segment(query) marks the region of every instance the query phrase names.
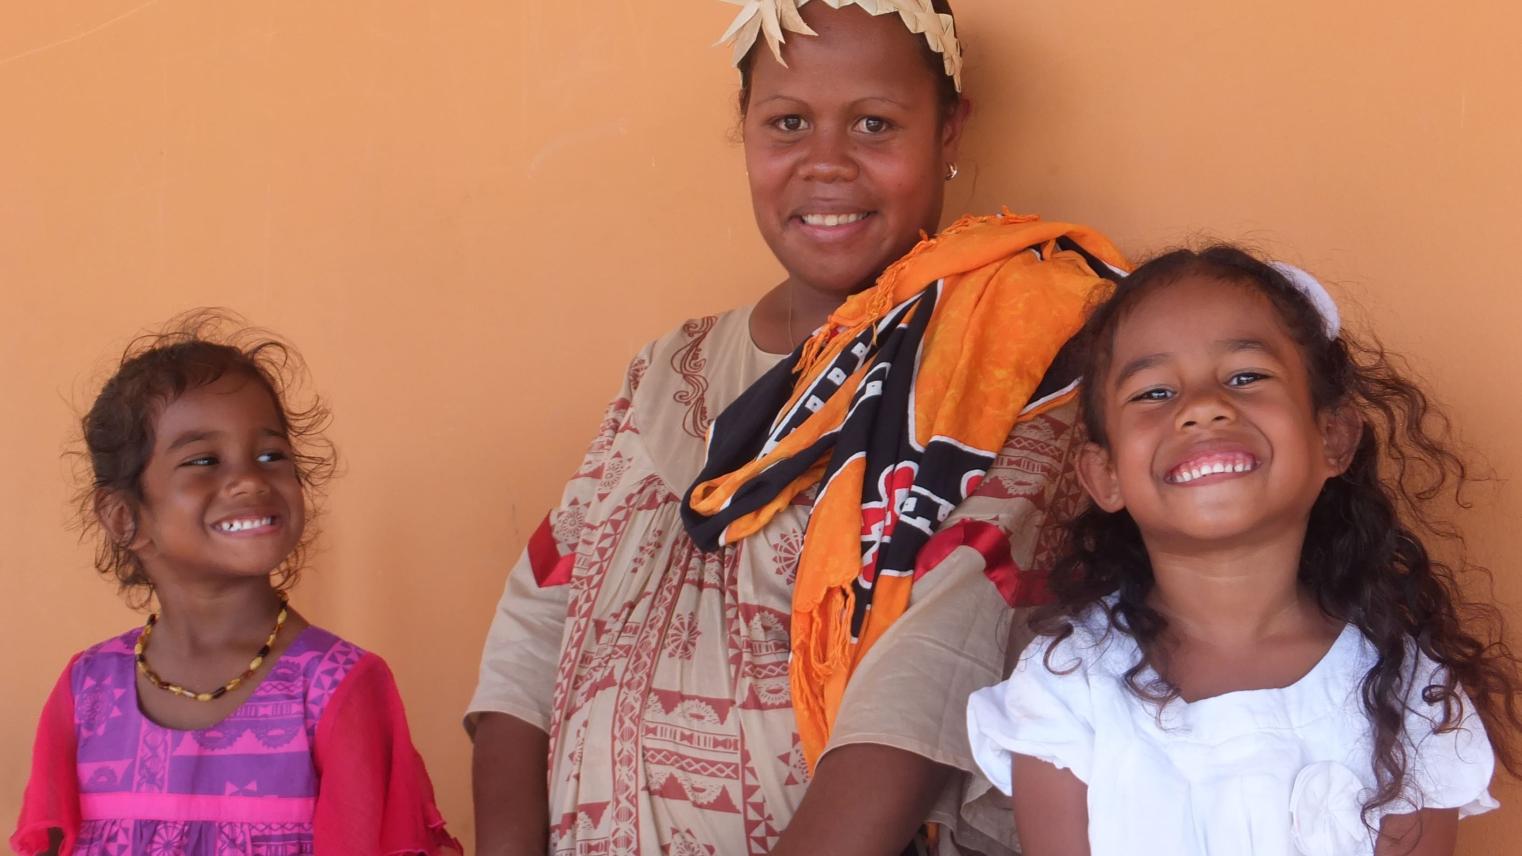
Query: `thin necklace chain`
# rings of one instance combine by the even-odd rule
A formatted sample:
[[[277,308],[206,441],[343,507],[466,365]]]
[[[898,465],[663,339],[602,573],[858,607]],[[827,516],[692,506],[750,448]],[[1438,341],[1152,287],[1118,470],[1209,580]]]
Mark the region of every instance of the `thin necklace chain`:
[[[789,345],[789,349],[796,347],[797,341],[793,330],[795,291],[796,286],[790,282],[788,286],[787,334]]]

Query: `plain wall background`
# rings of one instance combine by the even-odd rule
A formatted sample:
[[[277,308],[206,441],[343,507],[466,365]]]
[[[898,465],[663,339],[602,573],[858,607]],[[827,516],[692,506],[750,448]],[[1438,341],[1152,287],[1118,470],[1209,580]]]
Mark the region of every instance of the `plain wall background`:
[[[470,840],[469,747],[458,722],[473,685],[479,648],[507,568],[574,466],[630,354],[679,320],[752,300],[780,276],[753,227],[734,127],[734,73],[713,43],[736,9],[716,2],[202,3],[181,0],[11,1],[0,5],[0,427],[0,576],[10,597],[0,705],[0,816],[15,817],[39,705],[71,652],[140,622],[94,574],[70,524],[71,465],[60,458],[93,391],[130,335],[193,305],[228,305],[296,342],[337,416],[332,433],[348,470],[331,488],[325,538],[295,602],[314,619],[389,658],[453,830]],[[1319,273],[1430,380],[1471,446],[1500,476],[1462,519],[1512,618],[1522,623],[1522,493],[1507,479],[1522,474],[1522,343],[1516,253],[1522,233],[1522,54],[1512,42],[1522,15],[1510,0],[1461,0],[1438,11],[1417,2],[1286,0],[1274,3],[956,0],[976,113],[947,214],[1011,208],[1093,224],[1135,255],[1204,234],[1251,241]],[[1522,829],[1522,788],[1498,781],[1504,811],[1462,825],[1462,854],[1510,853]]]

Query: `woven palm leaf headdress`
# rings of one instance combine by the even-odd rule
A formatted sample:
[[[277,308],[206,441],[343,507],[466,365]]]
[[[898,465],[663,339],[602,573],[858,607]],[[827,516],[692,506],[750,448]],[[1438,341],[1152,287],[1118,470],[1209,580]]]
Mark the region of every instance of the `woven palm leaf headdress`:
[[[812,0],[723,0],[743,8],[719,42],[733,42],[733,61],[738,67],[762,34],[778,62],[786,66],[781,50],[788,32],[812,36],[817,35],[802,18],[799,10]],[[945,74],[953,78],[957,91],[961,91],[962,51],[956,36],[953,16],[936,12],[928,0],[821,0],[833,8],[856,5],[873,15],[898,14],[911,32],[923,35],[931,48],[943,57]]]

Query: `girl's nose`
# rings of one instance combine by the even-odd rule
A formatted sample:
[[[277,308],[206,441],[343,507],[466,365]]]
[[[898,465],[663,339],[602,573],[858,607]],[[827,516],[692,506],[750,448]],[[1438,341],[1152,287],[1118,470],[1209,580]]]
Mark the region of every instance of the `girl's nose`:
[[[1186,396],[1179,409],[1177,422],[1180,429],[1195,428],[1206,428],[1234,422],[1236,417],[1236,410],[1228,399],[1216,390]]]
[[[230,473],[224,489],[232,496],[255,495],[267,494],[270,490],[270,485],[266,474],[256,464],[248,464],[237,468]]]

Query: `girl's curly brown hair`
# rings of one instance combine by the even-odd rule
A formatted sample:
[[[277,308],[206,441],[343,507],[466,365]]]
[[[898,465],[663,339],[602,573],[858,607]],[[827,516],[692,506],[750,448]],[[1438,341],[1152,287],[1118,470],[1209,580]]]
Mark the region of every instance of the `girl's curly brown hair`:
[[[243,375],[268,390],[283,428],[294,450],[294,462],[308,510],[308,524],[297,547],[274,572],[275,587],[283,591],[294,584],[317,531],[312,521],[318,514],[319,491],[335,471],[335,452],[324,434],[331,415],[321,400],[313,395],[301,408],[293,408],[289,400],[305,379],[304,363],[294,349],[271,333],[247,326],[239,317],[222,309],[197,309],[173,318],[160,332],[139,336],[126,347],[118,366],[82,419],[83,457],[90,473],[77,498],[77,515],[85,537],[96,539],[95,567],[104,577],[113,578],[135,606],[148,602],[152,586],[138,558],[127,548],[132,538],[113,538],[102,520],[109,504],[124,503],[134,529],[143,498],[142,477],[153,452],[155,422],[165,406],[185,393],[231,375]]]
[[[1093,442],[1107,446],[1100,392],[1111,362],[1117,327],[1146,297],[1184,278],[1201,276],[1256,290],[1268,299],[1305,358],[1314,405],[1319,409],[1354,407],[1365,423],[1348,472],[1326,483],[1311,512],[1298,577],[1328,617],[1355,625],[1377,650],[1377,660],[1361,682],[1362,705],[1372,727],[1375,789],[1364,804],[1365,819],[1402,798],[1409,764],[1404,737],[1407,696],[1412,689],[1443,711],[1438,732],[1460,727],[1465,692],[1488,733],[1499,761],[1514,776],[1522,775],[1515,739],[1522,727],[1518,703],[1522,672],[1508,644],[1500,612],[1491,604],[1467,597],[1459,579],[1489,584],[1489,573],[1466,559],[1461,534],[1437,512],[1443,503],[1468,508],[1463,492],[1471,473],[1452,445],[1449,421],[1404,371],[1404,365],[1376,343],[1364,344],[1345,332],[1329,340],[1322,316],[1307,297],[1274,268],[1234,245],[1216,245],[1199,252],[1177,249],[1138,267],[1089,318],[1080,336],[1086,354],[1081,396],[1084,426]],[[1124,676],[1133,692],[1166,705],[1178,692],[1148,670],[1167,621],[1147,603],[1155,579],[1139,528],[1125,509],[1111,514],[1090,503],[1067,524],[1067,544],[1049,579],[1054,602],[1034,613],[1036,632],[1060,640],[1073,632],[1074,621],[1090,609],[1107,607],[1111,629],[1134,637],[1144,655]],[[1407,687],[1416,650],[1437,663],[1438,683],[1420,688]],[[1428,545],[1445,542],[1451,563],[1431,555]]]

